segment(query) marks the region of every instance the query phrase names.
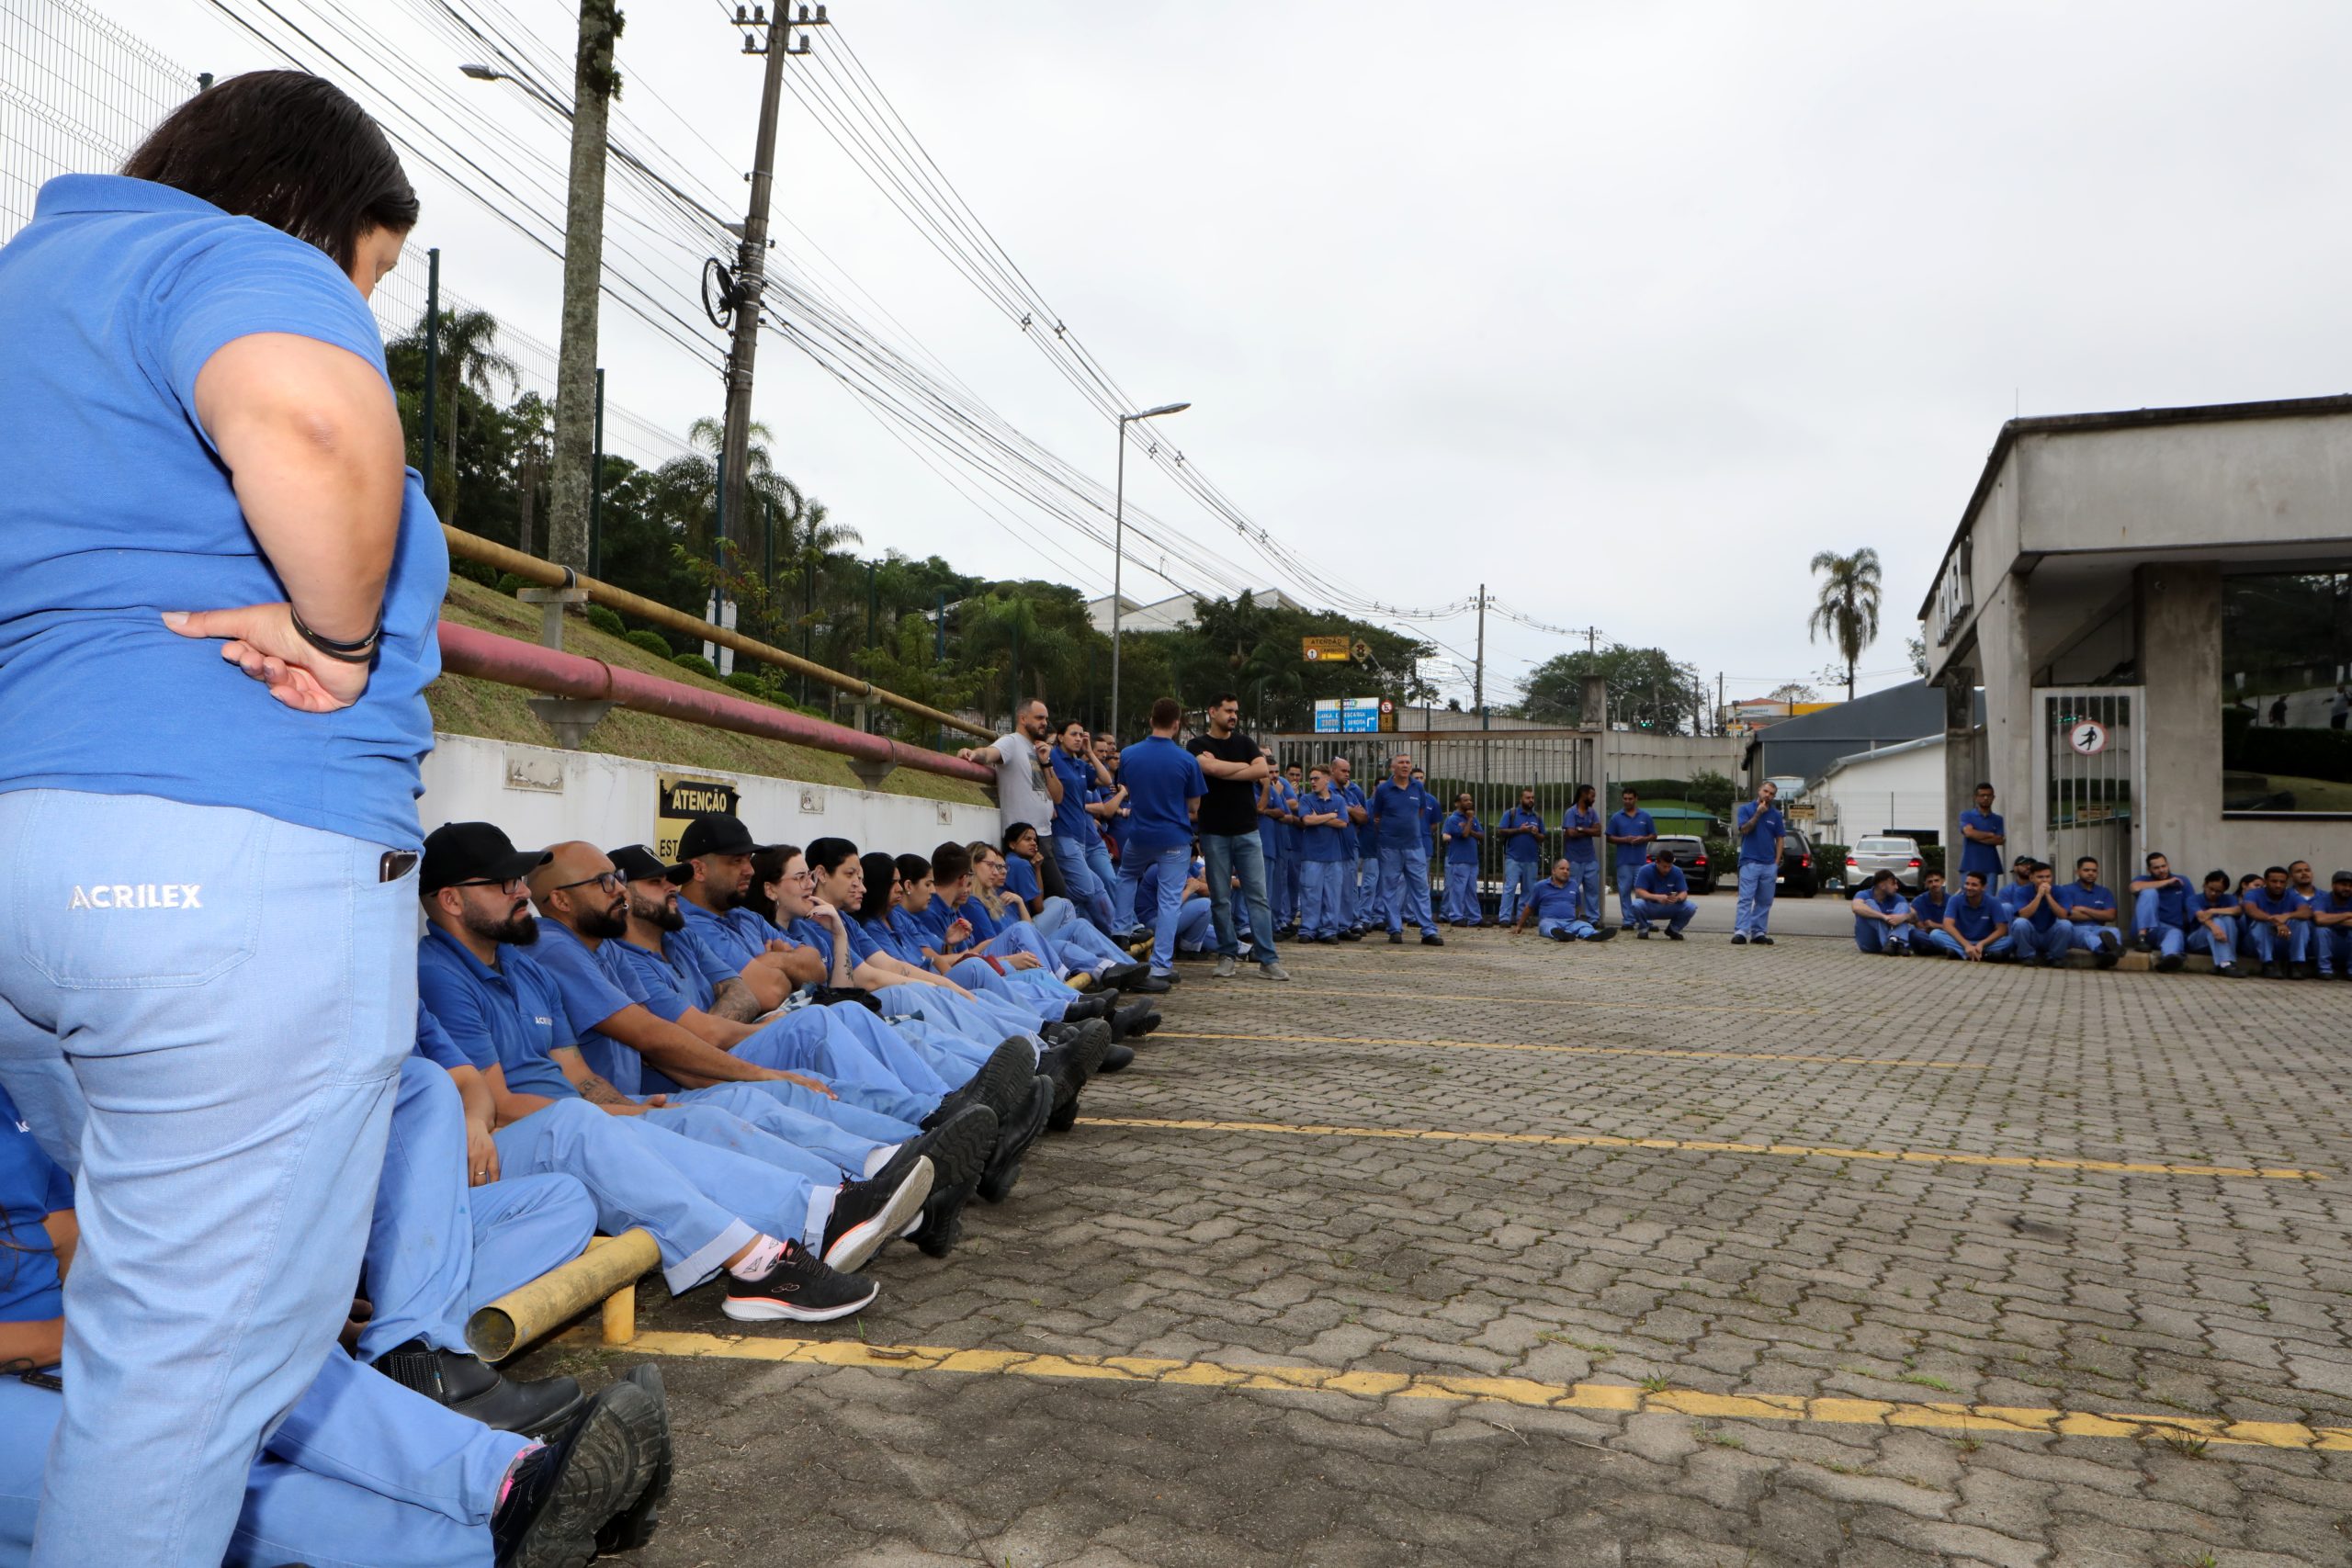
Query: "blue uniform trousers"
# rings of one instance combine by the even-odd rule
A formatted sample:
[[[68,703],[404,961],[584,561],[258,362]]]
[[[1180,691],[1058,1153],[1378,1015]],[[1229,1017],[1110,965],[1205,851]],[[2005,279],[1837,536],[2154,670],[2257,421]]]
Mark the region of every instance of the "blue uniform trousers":
[[[465,1325],[478,1307],[579,1256],[595,1229],[595,1206],[575,1179],[559,1173],[516,1174],[481,1187],[469,1187],[463,1102],[447,1071],[413,1054],[402,1066],[366,1253],[364,1280],[375,1314],[358,1336],[358,1355],[367,1361],[417,1337],[440,1349],[466,1351]]]
[[[1478,866],[1475,846],[1450,850],[1445,863],[1446,907],[1444,918],[1457,924],[1473,925],[1480,923],[1482,914],[1478,888]]]
[[[1120,869],[1121,897],[1128,908],[1135,908],[1144,870],[1156,866],[1156,908],[1150,912],[1154,939],[1151,955],[1151,973],[1163,976],[1172,972],[1179,913],[1191,857],[1188,846],[1179,845],[1148,851],[1127,845]]]
[[[2010,931],[2018,956],[2023,961],[2038,957],[2060,958],[2073,946],[2074,926],[2064,919],[2054,919],[2045,928],[2038,930],[2030,919],[2021,917],[2010,922]]]
[[[1738,891],[1735,915],[1735,934],[1751,937],[1769,934],[1770,913],[1776,895],[1777,863],[1755,863],[1743,861],[1738,865]]]
[[[1285,873],[1286,859],[1276,838],[1271,841],[1268,834],[1261,830],[1259,836],[1267,885],[1269,908],[1277,931],[1290,924],[1295,915],[1295,908],[1291,896],[1291,883]]]
[[[1181,953],[1205,953],[1213,950],[1215,942],[1212,901],[1204,895],[1183,901],[1178,916],[1176,947]]]
[[[1413,923],[1426,935],[1437,934],[1430,909],[1427,848],[1418,843],[1404,847],[1383,846],[1378,852],[1386,926],[1391,932],[1400,932],[1404,923]]]
[[[1935,951],[1955,958],[1965,958],[1965,953],[1958,938],[1939,929],[1927,933],[1927,945]],[[2012,955],[2016,945],[2014,936],[2005,933],[1984,944],[1983,953],[1985,959],[2004,959]]]
[[[2165,944],[2161,951],[2177,955],[2184,951],[2208,953],[2218,969],[2231,967],[2235,964],[2236,922],[2228,917],[2215,916],[2211,932],[2201,920],[2184,938],[2177,928],[2166,928],[2162,934]]]
[[[1620,902],[1621,923],[1631,924],[1634,919],[1634,902],[1635,896],[1634,880],[1648,863],[1641,860],[1626,860],[1619,862],[1615,868],[1614,878]]]
[[[1586,920],[1598,924],[1605,919],[1605,906],[1600,863],[1597,858],[1589,862],[1570,861],[1571,884],[1578,889],[1578,912]]]
[[[81,1248],[65,1287],[64,1408],[49,1451],[38,1562],[51,1568],[102,1563],[214,1568],[229,1548],[245,1481],[266,1434],[310,1386],[345,1320],[362,1258],[400,1065],[414,1043],[416,883],[380,880],[387,847],[232,808],[192,807],[149,796],[28,788],[0,795],[0,1078],[51,1156],[76,1175]]]
[[[2107,922],[2086,921],[2070,921],[2070,944],[2073,949],[2096,953],[2103,950],[2120,953],[2122,944],[2121,933],[2118,928]]]
[[[1083,845],[1068,834],[1058,832],[1043,840],[1060,870],[1068,895],[1080,913],[1106,931],[1113,928],[1114,917],[1111,886],[1100,880],[1088,850],[1092,847],[1102,853],[1103,869],[1109,869],[1108,854],[1097,846]]]
[[[1303,936],[1314,937],[1335,936],[1341,928],[1342,899],[1340,883],[1348,863],[1343,861],[1303,861],[1299,866],[1301,878],[1300,930]]]
[[[1503,880],[1498,923],[1508,925],[1515,922],[1519,911],[1536,883],[1543,879],[1544,874],[1535,860],[1516,860],[1506,858],[1503,863]]]
[[[1538,933],[1548,939],[1554,937],[1555,932],[1566,932],[1572,940],[1586,940],[1597,934],[1597,929],[1592,923],[1578,917],[1558,917],[1546,915],[1539,917],[1537,926]]]
[[[1627,922],[1647,929],[1662,921],[1670,931],[1680,931],[1697,914],[1697,905],[1687,900],[1678,903],[1649,899],[1636,895],[1633,902],[1630,913],[1625,916]]]
[[[1266,868],[1257,834],[1200,836],[1219,955],[1238,957],[1242,950],[1233,906],[1238,897],[1244,904],[1251,945],[1250,960],[1261,964],[1275,963],[1278,956],[1273,942],[1274,925],[1268,898]],[[1241,886],[1237,889],[1232,886],[1237,875]]]
[[[2306,960],[2312,928],[2310,921],[2290,921],[2284,935],[2265,920],[2245,920],[2244,943],[2260,964],[2301,964]]]
[[[714,1276],[729,1258],[761,1235],[819,1243],[835,1190],[732,1148],[699,1141],[683,1129],[693,1124],[650,1112],[642,1117],[616,1117],[582,1100],[560,1100],[494,1134],[503,1170],[517,1174],[559,1171],[577,1179],[598,1207],[598,1229],[613,1235],[634,1225],[646,1229],[658,1244],[669,1288],[678,1294]]]
[[[1893,951],[1904,951],[1912,946],[1913,931],[1909,923],[1892,927],[1883,921],[1858,915],[1853,918],[1853,934],[1857,946],[1862,953],[1874,954]]]
[[[2311,929],[2309,949],[2320,975],[2328,976],[2352,973],[2352,926],[2320,927],[2313,923]]]

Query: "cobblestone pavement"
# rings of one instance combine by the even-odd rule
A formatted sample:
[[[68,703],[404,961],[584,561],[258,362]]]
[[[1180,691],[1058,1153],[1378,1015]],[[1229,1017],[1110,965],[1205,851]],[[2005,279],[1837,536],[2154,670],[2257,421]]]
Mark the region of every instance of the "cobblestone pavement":
[[[650,1568],[779,1558],[799,1564],[1681,1564],[2245,1568],[2352,1562],[2352,987],[1871,959],[1825,939],[1736,951],[1715,938],[1565,948],[1480,931],[1437,952],[1374,942],[1296,953],[1294,985],[1186,974],[1136,1067],[1090,1090],[1079,1128],[1047,1143],[1008,1204],[975,1214],[965,1247],[943,1264],[898,1247],[874,1265],[884,1295],[859,1321],[796,1334],[728,1323],[705,1291],[674,1302],[644,1286],[646,1337],[627,1353],[556,1345],[532,1359],[601,1373],[656,1353],[672,1391],[683,1474]]]

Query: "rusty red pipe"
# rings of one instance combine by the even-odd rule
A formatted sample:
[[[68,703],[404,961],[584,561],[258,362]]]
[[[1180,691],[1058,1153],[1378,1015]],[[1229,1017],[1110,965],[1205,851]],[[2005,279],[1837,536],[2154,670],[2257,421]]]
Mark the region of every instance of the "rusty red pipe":
[[[444,620],[437,626],[444,671],[567,698],[605,701],[636,711],[810,747],[874,764],[906,767],[989,786],[996,782],[993,769],[737,696],[708,691]]]

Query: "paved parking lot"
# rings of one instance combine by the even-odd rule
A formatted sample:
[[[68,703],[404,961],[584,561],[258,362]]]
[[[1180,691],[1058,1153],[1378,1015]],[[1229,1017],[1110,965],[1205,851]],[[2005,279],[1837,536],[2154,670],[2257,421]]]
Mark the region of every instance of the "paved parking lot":
[[[1010,1203],[978,1214],[964,1249],[943,1265],[901,1247],[876,1264],[884,1297],[855,1324],[796,1335],[728,1323],[704,1293],[673,1303],[644,1287],[646,1337],[626,1354],[559,1344],[533,1358],[599,1374],[654,1354],[672,1387],[684,1471],[665,1535],[639,1560],[660,1568],[766,1558],[808,1564],[2014,1564],[2248,1568],[2352,1562],[2352,987],[1868,959],[1831,939],[1731,950],[1713,898],[1709,940],[1565,948],[1480,931],[1438,952],[1374,943],[1299,953],[1292,986],[1187,976],[1136,1068],[1090,1091],[1080,1128],[1048,1144]]]

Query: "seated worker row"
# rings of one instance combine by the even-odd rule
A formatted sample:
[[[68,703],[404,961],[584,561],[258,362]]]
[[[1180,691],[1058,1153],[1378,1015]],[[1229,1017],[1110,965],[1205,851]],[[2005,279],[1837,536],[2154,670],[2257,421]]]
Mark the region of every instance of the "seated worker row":
[[[1616,929],[1600,926],[1586,914],[1583,892],[1571,862],[1565,855],[1555,860],[1549,876],[1538,882],[1527,893],[1510,929],[1513,935],[1522,932],[1532,918],[1540,935],[1556,942],[1605,942],[1614,937]]]
[[[2143,876],[2133,881],[2135,941],[2142,950],[2157,954],[2155,968],[2166,971],[2180,969],[2184,953],[2210,952],[2216,975],[2239,975],[2238,956],[2250,953],[2261,977],[2285,979],[2352,977],[2352,871],[2337,870],[2324,890],[2317,886],[2311,862],[2300,860],[2241,879],[2234,889],[2225,870],[2206,873],[2199,891],[2192,893],[2161,852],[2149,853]]]
[[[410,1168],[390,1160],[378,1199],[366,1276],[378,1313],[356,1331],[358,1357],[332,1346],[311,1383],[253,1460],[226,1564],[264,1568],[298,1561],[317,1568],[453,1568],[486,1562],[537,1565],[585,1562],[602,1541],[618,1551],[646,1543],[671,1466],[661,1379],[649,1365],[588,1401],[571,1378],[508,1384],[469,1357],[422,1349],[449,1319],[579,1254],[594,1224],[585,1195],[565,1177],[468,1188],[463,1125],[448,1084],[404,1073],[390,1146],[416,1156]],[[65,1413],[58,1369],[67,1328],[66,1284],[79,1240],[71,1179],[42,1150],[4,1091],[0,1097],[0,1568],[31,1562],[45,1455]],[[72,1542],[40,1538],[48,1561],[79,1561]],[[418,1337],[381,1351],[372,1344],[414,1328]],[[385,1234],[387,1217],[413,1222],[397,1236]]]
[[[2114,896],[2100,883],[2098,861],[2086,855],[2077,862],[2074,879],[2061,886],[2050,865],[2019,856],[2016,880],[1997,893],[1987,888],[1983,871],[1965,872],[1962,898],[1947,898],[1941,872],[1926,872],[1921,895],[1906,900],[1893,871],[1878,872],[1849,901],[1856,946],[1864,953],[1893,955],[1936,953],[1967,961],[2018,959],[2046,966],[2058,965],[2069,950],[2088,950],[2100,968],[2113,967],[2122,951]]]
[[[694,1077],[743,1066],[636,1004],[609,1011],[614,988],[584,987],[575,971],[569,983],[527,953],[540,939],[523,878],[562,876],[551,852],[519,852],[488,824],[453,824],[428,834],[418,874],[428,930],[419,943],[419,996],[447,1041],[446,1066],[481,1074],[502,1166],[518,1175],[554,1169],[576,1178],[594,1197],[612,1177],[618,1143],[592,1157],[575,1129],[596,1117],[639,1122],[643,1133],[627,1147],[671,1170],[637,1173],[681,1199],[692,1189],[736,1209],[693,1250],[664,1258],[675,1291],[726,1269],[729,1315],[824,1320],[859,1310],[876,1295],[872,1282],[849,1278],[885,1241],[912,1227],[945,1226],[955,1216],[926,1206],[935,1182],[953,1202],[999,1139],[994,1106],[984,1127],[954,1101],[935,1100],[924,1116],[933,1126],[892,1146],[835,1134],[825,1155],[792,1143],[783,1104],[740,1080],[713,1094],[626,1095],[588,1066],[578,1048],[588,1029],[574,1020],[566,1001],[585,997],[588,1021],[601,1029],[632,1009],[695,1047],[663,1037],[671,1071]],[[1017,1046],[994,1066],[1000,1098],[1007,1077],[1029,1083]],[[578,888],[546,883],[549,904]],[[671,1134],[649,1151],[642,1134]],[[589,1104],[550,1116],[562,1101]],[[780,1076],[755,1066],[759,1082]]]

